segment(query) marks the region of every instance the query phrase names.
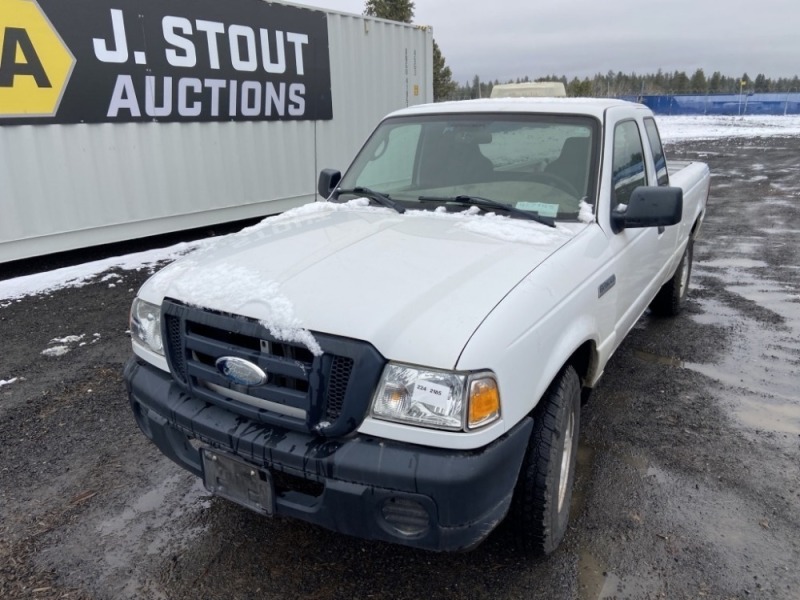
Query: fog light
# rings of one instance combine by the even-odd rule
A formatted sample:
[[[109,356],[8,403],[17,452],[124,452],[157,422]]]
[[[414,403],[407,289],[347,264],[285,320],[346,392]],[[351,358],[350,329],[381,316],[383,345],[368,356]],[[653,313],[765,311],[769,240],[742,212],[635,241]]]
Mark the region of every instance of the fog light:
[[[382,517],[389,526],[398,533],[406,537],[411,537],[418,536],[425,533],[428,529],[430,520],[427,510],[419,503],[413,500],[398,498],[388,498],[383,504],[381,508]]]

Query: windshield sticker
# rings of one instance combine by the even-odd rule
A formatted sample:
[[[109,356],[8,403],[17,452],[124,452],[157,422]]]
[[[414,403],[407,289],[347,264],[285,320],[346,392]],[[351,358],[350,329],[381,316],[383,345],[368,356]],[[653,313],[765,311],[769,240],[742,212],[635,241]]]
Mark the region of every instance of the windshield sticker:
[[[537,212],[541,216],[555,218],[558,212],[559,204],[553,204],[537,202],[517,202],[515,207],[522,210],[533,211]]]

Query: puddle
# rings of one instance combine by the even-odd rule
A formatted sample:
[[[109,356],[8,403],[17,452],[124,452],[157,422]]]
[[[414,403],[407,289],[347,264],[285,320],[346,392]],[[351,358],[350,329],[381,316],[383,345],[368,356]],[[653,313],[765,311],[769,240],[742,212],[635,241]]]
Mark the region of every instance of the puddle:
[[[753,398],[741,397],[738,401],[735,413],[738,419],[743,423],[753,429],[762,431],[764,430],[796,436],[800,435],[800,406],[796,403],[778,400],[771,402],[762,398]]]
[[[67,585],[82,586],[89,582],[99,592],[98,596],[125,600],[143,598],[166,598],[153,580],[153,564],[158,563],[174,548],[187,545],[205,530],[205,526],[193,523],[191,515],[209,503],[206,492],[199,480],[181,472],[176,475],[169,475],[149,486],[147,490],[117,509],[108,506],[67,536],[59,537],[37,556],[37,564],[46,569],[58,568],[59,575]]]
[[[637,358],[671,366],[691,369],[721,383],[729,389],[720,396],[729,408],[736,421],[746,429],[787,434],[800,434],[800,307],[797,299],[800,292],[798,284],[790,278],[779,281],[760,278],[745,269],[754,266],[762,266],[761,262],[748,259],[723,259],[702,263],[702,267],[725,266],[735,268],[722,272],[708,272],[709,276],[722,277],[727,291],[755,304],[767,318],[770,313],[775,315],[774,323],[754,318],[742,318],[742,312],[748,308],[743,305],[741,309],[716,299],[696,298],[704,313],[690,317],[700,324],[732,325],[736,332],[731,339],[730,350],[715,364],[686,363],[669,358],[637,353]]]
[[[762,251],[763,247],[763,237],[759,242],[744,242],[735,244],[732,248],[733,252],[738,255],[745,254],[755,254]]]
[[[634,356],[640,360],[651,363],[674,367],[684,367],[685,365],[684,361],[676,358],[658,355],[640,350],[634,350]]]
[[[760,230],[766,234],[775,235],[784,235],[782,236],[791,235],[795,235],[800,234],[800,229],[773,228],[765,228]]]
[[[172,496],[180,493],[180,489],[185,483],[186,478],[181,473],[167,478],[156,487],[139,497],[119,514],[100,523],[97,528],[97,533],[101,536],[122,536],[127,537],[140,536],[144,531],[157,529],[180,517],[197,504],[203,496],[208,496],[208,493],[198,481],[176,502]]]
[[[701,268],[740,268],[744,269],[755,268],[765,268],[769,265],[764,261],[745,258],[726,258],[708,261],[704,261],[701,265],[697,265]]]

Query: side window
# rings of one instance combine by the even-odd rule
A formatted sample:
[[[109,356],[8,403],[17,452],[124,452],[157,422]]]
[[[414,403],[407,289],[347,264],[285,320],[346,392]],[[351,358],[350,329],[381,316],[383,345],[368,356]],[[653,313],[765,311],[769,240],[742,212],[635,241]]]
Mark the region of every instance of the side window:
[[[615,129],[614,136],[614,147],[612,167],[612,207],[619,203],[627,204],[633,190],[639,186],[646,185],[645,167],[642,142],[638,127],[635,121],[626,121],[618,124]]]
[[[658,186],[669,186],[669,179],[666,161],[662,145],[656,124],[654,118],[645,118],[644,121],[647,135],[655,166]]]

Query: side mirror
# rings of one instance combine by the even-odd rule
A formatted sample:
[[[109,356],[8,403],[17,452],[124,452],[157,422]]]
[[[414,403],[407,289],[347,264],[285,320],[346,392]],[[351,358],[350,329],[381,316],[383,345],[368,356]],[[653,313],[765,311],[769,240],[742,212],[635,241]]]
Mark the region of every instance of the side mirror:
[[[683,198],[683,189],[678,187],[649,187],[641,186],[634,189],[631,195],[626,209],[622,210],[612,209],[611,214],[611,222],[614,233],[618,233],[626,228],[664,227],[680,223],[682,218]]]
[[[320,172],[317,190],[319,195],[326,199],[329,198],[332,193],[336,188],[341,180],[341,172],[334,169],[324,169]]]

